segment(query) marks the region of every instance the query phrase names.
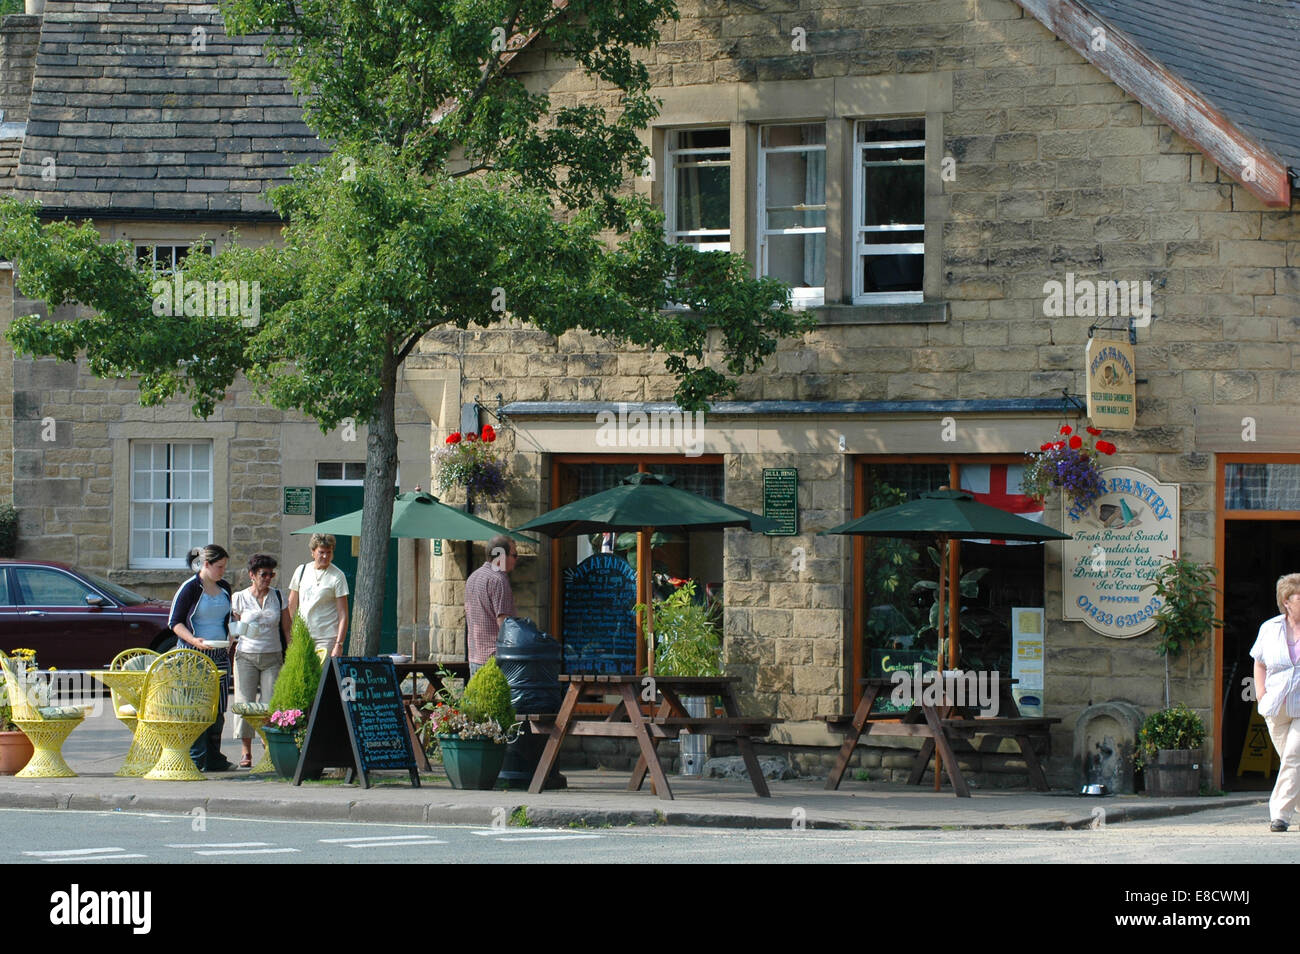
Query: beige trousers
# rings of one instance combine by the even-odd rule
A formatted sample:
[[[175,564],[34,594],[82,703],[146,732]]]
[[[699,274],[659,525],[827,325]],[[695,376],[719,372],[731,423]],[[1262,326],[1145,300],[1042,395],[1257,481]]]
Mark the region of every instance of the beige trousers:
[[[1300,719],[1291,719],[1284,711],[1272,716],[1264,716],[1275,749],[1279,755],[1280,765],[1276,782],[1269,801],[1270,819],[1290,823],[1300,797]]]
[[[235,703],[257,702],[260,691],[260,702],[269,703],[275,681],[283,665],[283,653],[278,651],[270,653],[246,653],[241,650],[236,652],[234,659]],[[241,717],[236,715],[234,723],[234,739],[251,739],[254,734],[252,727]]]

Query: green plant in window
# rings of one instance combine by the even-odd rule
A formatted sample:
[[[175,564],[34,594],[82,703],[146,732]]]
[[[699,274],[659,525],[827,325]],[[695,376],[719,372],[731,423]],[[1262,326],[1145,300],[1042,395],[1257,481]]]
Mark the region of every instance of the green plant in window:
[[[721,643],[716,624],[716,604],[708,608],[694,601],[696,582],[687,580],[669,597],[654,602],[654,673],[666,676],[721,676]],[[634,608],[643,620],[646,606],[642,603]]]

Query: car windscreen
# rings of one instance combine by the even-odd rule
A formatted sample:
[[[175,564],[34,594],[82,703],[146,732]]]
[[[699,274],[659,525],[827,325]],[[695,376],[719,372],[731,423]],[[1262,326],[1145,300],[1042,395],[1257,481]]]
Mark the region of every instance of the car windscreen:
[[[148,598],[124,587],[90,573],[83,573],[84,578],[91,582],[98,588],[107,593],[120,603],[127,605],[136,605],[148,602]]]

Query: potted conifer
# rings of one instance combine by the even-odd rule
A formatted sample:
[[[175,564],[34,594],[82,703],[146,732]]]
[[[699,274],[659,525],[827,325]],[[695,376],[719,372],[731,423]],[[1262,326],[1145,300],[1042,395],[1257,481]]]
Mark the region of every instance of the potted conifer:
[[[321,665],[314,642],[302,617],[294,618],[291,638],[285,656],[284,664],[276,680],[269,703],[271,714],[263,730],[271,760],[279,776],[292,777],[296,769],[306,725],[306,713],[310,713],[315,700],[321,676]]]
[[[462,693],[444,684],[437,701],[424,706],[430,713],[425,736],[434,740],[441,751],[444,767],[453,788],[486,790],[494,787],[504,761],[507,745],[515,728],[515,714],[510,701],[510,686],[493,656],[469,680]]]

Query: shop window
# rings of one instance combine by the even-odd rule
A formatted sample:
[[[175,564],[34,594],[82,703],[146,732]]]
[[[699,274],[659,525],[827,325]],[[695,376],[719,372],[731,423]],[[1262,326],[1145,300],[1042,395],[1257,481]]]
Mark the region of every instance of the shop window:
[[[1225,508],[1229,510],[1254,510],[1287,511],[1300,510],[1300,465],[1260,463],[1226,463],[1225,468]]]
[[[559,632],[565,645],[565,671],[633,672],[631,632],[636,628],[629,602],[625,618],[620,608],[617,620],[610,616],[603,625],[614,624],[625,637],[618,647],[603,645],[600,632],[587,631],[570,640],[564,638],[566,599],[577,568],[591,557],[604,553],[630,566],[617,575],[623,582],[612,585],[630,587],[635,576],[636,536],[634,532],[559,538],[556,542],[559,602],[552,614],[552,632]],[[654,533],[651,559],[655,577],[655,599],[665,599],[685,580],[695,581],[695,601],[721,607],[723,571],[723,530],[700,530],[687,533],[658,530]],[[615,462],[567,461],[554,461],[555,506],[561,506],[614,487],[624,478],[637,471],[640,461],[633,459]],[[675,463],[646,460],[649,472],[672,477],[674,487],[718,501],[724,501],[724,467],[717,462]],[[592,597],[590,584],[583,598]],[[613,613],[612,607],[600,612]]]
[[[131,448],[130,566],[144,568],[173,568],[179,565],[190,548],[204,546],[213,540],[212,444],[208,442],[180,443],[132,441]]]
[[[879,676],[920,663],[928,670],[937,662],[938,634],[933,624],[938,578],[937,541],[868,537],[864,540],[862,674]],[[959,603],[961,663],[964,668],[996,672],[1011,678],[1011,608],[1044,606],[1043,545],[964,541],[960,544],[960,577],[965,583]],[[956,485],[973,494],[977,500],[1029,519],[1042,520],[1042,509],[1018,492],[1021,467],[1017,462],[864,463],[860,470],[868,513],[915,499],[923,493]]]
[[[757,206],[760,217],[759,269],[761,274],[776,277],[791,287],[793,302],[803,305],[820,305],[824,300],[826,257],[826,129],[824,123],[762,126],[759,137],[758,194]]]
[[[856,125],[854,152],[855,163],[853,240],[854,244],[853,302],[858,303],[903,303],[923,301],[925,194],[925,121],[920,118],[859,121]]]

